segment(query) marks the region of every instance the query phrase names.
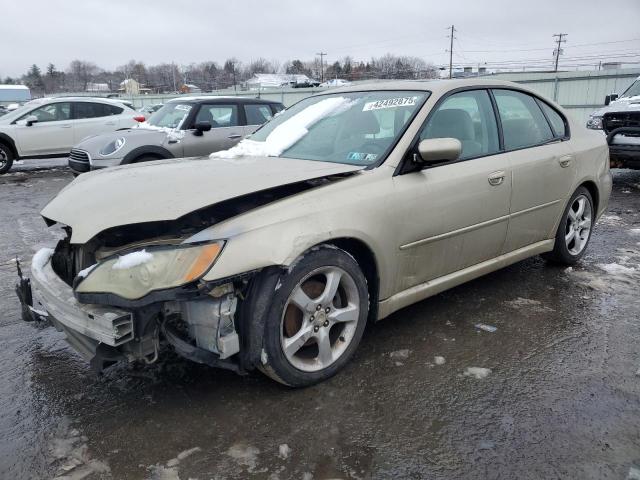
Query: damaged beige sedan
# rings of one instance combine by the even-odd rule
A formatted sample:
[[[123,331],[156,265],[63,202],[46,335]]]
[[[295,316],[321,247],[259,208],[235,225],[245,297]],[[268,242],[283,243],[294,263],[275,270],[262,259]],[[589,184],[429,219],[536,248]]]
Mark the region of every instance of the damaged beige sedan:
[[[551,261],[573,264],[585,254],[594,223],[606,208],[612,185],[605,138],[578,125],[555,104],[512,82],[459,80],[454,81],[402,82],[349,87],[304,99],[281,114],[232,149],[202,159],[161,161],[94,172],[78,177],[41,211],[48,225],[60,224],[67,235],[54,248],[40,250],[32,260],[30,280],[21,274],[17,290],[26,320],[46,320],[66,333],[69,343],[99,370],[117,361],[155,362],[167,347],[194,361],[243,373],[256,369],[289,386],[305,386],[327,379],[347,364],[359,344],[366,324],[446,289],[539,253]]]

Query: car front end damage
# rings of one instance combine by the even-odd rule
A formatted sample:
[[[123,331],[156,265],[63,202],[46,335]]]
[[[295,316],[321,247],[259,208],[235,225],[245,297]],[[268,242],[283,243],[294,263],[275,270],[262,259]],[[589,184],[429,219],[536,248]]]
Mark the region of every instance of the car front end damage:
[[[105,256],[104,249],[91,250],[90,246],[71,246],[66,238],[59,242],[55,249],[42,249],[33,257],[30,280],[18,269],[20,280],[16,288],[23,307],[24,320],[47,322],[66,335],[68,342],[98,371],[120,360],[152,363],[157,360],[166,344],[170,344],[178,354],[196,362],[241,372],[242,368],[238,361],[230,358],[239,353],[240,345],[235,322],[240,290],[247,285],[248,275],[214,284],[198,280],[213,262],[210,254],[206,259],[202,254],[189,256],[182,253],[187,250],[212,248],[207,246],[156,245],[133,249],[123,255],[113,254]],[[170,260],[198,278],[184,277],[187,281],[179,285],[145,291],[139,287],[152,279],[154,286],[159,285],[154,269],[153,257],[169,251],[180,252]],[[129,291],[108,292],[110,281],[115,280],[121,285],[130,284]],[[83,257],[85,265],[91,255],[98,263],[79,271]],[[162,278],[167,279],[167,272],[160,272]]]

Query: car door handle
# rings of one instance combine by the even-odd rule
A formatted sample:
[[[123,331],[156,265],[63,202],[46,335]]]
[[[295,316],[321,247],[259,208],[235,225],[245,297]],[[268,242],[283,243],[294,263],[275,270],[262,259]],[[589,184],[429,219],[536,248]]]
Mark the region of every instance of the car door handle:
[[[574,156],[570,155],[566,155],[561,157],[557,160],[562,168],[566,168],[570,166],[572,162]]]
[[[61,125],[60,128],[71,128],[71,125]]]
[[[504,181],[506,174],[506,172],[502,171],[498,171],[489,175],[488,180],[489,184],[493,186],[497,186],[501,185]]]
[[[110,122],[106,122],[105,125],[109,125],[111,126],[116,125],[116,123],[112,121]]]
[[[243,136],[240,134],[232,134],[227,137],[227,138],[231,139],[235,139],[240,138]]]

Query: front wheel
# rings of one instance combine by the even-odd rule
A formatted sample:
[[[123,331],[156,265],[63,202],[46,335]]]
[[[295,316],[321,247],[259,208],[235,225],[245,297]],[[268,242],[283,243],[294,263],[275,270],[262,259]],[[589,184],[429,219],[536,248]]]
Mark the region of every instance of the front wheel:
[[[594,210],[592,197],[589,191],[583,187],[579,187],[572,196],[566,208],[557,230],[555,239],[554,250],[542,256],[551,261],[568,265],[573,265],[581,259],[585,252],[591,236],[594,219]]]
[[[0,144],[0,174],[6,173],[11,169],[13,162],[13,154],[11,150],[4,144]]]
[[[367,282],[356,260],[343,250],[327,245],[311,250],[280,277],[280,287],[276,289],[267,316],[263,341],[264,353],[260,369],[273,379],[289,386],[300,387],[320,382],[334,375],[349,361],[358,346],[366,324],[369,309]]]

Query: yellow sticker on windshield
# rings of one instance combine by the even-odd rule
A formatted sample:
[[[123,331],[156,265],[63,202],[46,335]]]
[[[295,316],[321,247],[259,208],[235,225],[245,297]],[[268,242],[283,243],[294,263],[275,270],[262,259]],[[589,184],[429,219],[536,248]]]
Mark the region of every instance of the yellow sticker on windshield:
[[[401,97],[388,99],[365,103],[362,111],[367,111],[398,107],[405,106],[415,106],[418,98],[416,95],[411,97]]]

